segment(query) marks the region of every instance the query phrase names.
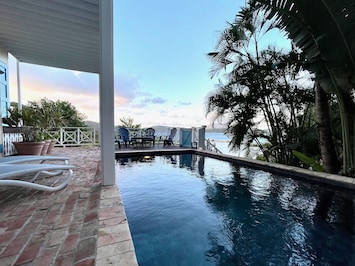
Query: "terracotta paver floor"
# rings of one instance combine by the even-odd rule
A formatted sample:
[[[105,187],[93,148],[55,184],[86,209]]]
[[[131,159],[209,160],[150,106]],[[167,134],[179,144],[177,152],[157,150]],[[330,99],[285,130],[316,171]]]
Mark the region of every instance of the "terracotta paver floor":
[[[133,246],[124,210],[117,186],[101,187],[100,164],[100,149],[96,147],[77,147],[75,148],[55,148],[51,155],[69,156],[69,164],[76,165],[73,178],[66,188],[57,192],[51,193],[16,187],[0,187],[0,265],[65,265],[137,265]],[[45,182],[57,177],[52,177]]]

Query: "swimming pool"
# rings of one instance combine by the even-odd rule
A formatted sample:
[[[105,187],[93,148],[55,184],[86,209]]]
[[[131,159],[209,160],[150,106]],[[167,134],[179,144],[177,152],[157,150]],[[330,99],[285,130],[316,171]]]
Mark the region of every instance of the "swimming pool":
[[[120,159],[117,164],[116,174],[133,240],[139,265],[294,265],[355,265],[355,244],[354,231],[355,227],[354,202],[354,192],[336,190],[272,174],[262,171],[238,166],[231,163],[196,155],[184,154],[165,156],[150,156],[128,159]]]

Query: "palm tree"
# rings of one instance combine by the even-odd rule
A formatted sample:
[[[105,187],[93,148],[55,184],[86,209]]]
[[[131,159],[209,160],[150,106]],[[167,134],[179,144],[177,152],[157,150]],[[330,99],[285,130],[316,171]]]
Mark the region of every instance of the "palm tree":
[[[130,117],[122,117],[124,118],[120,118],[121,125],[119,126],[125,127],[131,129],[137,129],[141,128],[141,124],[134,124],[134,119]]]
[[[300,117],[306,113],[306,107],[312,98],[312,91],[301,88],[295,81],[295,74],[299,71],[301,66],[298,54],[292,51],[288,55],[271,48],[262,51],[259,46],[260,38],[275,27],[272,22],[268,22],[262,14],[250,6],[245,6],[238,14],[234,23],[222,33],[215,51],[207,54],[215,65],[210,74],[213,77],[223,70],[227,73],[224,76],[226,83],[220,82],[214,95],[209,96],[207,106],[207,112],[215,112],[218,117],[224,116],[228,118],[227,132],[233,137],[230,145],[231,149],[239,148],[243,140],[248,137],[247,146],[260,137],[264,137],[272,144],[267,150],[259,143],[265,159],[288,164],[294,164],[291,149],[291,144],[300,144],[299,131],[294,130],[302,125]],[[267,134],[259,130],[257,124],[261,122],[267,126]],[[260,121],[255,120],[261,113],[264,119]]]
[[[306,54],[308,64],[307,68],[315,74],[317,83],[328,93],[334,93],[337,97],[341,121],[343,151],[342,149],[343,169],[344,174],[351,175],[354,173],[355,161],[355,140],[350,136],[354,134],[355,129],[353,129],[355,113],[354,103],[355,65],[355,31],[353,30],[355,26],[355,5],[354,0],[296,0],[252,0],[248,3],[254,7],[264,11],[269,19],[276,22],[279,28],[288,32],[288,36]]]
[[[323,168],[325,172],[332,173],[338,173],[341,166],[338,160],[336,153],[335,147],[333,141],[333,136],[331,130],[331,126],[329,112],[328,100],[327,95],[318,83],[316,86],[315,93],[316,118],[318,128],[319,140],[319,144],[323,161]]]

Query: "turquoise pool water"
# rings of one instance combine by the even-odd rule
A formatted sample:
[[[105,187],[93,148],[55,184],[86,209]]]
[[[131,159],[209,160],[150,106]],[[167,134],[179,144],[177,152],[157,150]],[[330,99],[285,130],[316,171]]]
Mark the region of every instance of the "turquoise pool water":
[[[355,198],[352,192],[335,190],[289,178],[277,176],[266,172],[237,166],[230,163],[194,155],[177,155],[126,159],[117,160],[117,178],[125,208],[139,264],[144,265],[271,265],[355,265],[355,240],[354,235],[355,223],[354,206]]]

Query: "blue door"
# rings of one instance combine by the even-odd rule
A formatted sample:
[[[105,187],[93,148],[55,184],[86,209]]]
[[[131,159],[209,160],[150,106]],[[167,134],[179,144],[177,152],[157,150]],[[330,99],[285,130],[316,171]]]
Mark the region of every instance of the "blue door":
[[[192,130],[190,129],[183,129],[182,127],[181,131],[181,135],[180,146],[183,147],[191,147],[192,139]]]

